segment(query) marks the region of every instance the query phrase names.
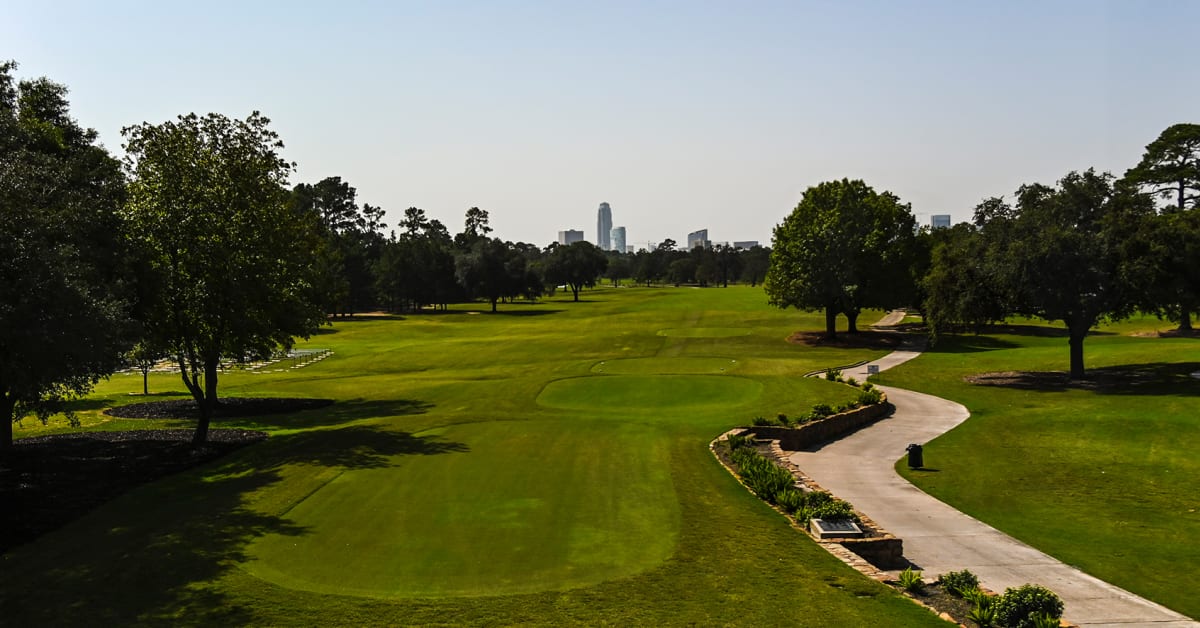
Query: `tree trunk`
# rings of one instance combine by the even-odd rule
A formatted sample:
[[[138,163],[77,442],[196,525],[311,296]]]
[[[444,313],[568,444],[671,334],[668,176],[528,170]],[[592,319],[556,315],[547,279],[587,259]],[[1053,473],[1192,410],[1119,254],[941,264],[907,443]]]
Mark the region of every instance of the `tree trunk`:
[[[143,374],[143,395],[148,397],[148,374],[149,370],[142,370]]]
[[[1186,304],[1180,305],[1180,317],[1178,330],[1182,332],[1189,332],[1193,329],[1191,321],[1191,307]]]
[[[1082,333],[1072,329],[1069,336],[1070,354],[1070,379],[1075,380],[1081,379],[1085,377],[1083,344],[1087,333],[1086,329]]]
[[[854,334],[859,333],[856,323],[859,312],[858,310],[854,310],[845,312],[848,320],[848,333]]]
[[[203,398],[199,404],[200,416],[197,423],[197,428],[193,438],[193,444],[198,445],[206,443],[211,420],[218,402],[217,390],[218,378],[217,368],[219,364],[219,358],[205,358],[204,371],[204,387]]]
[[[497,310],[497,299],[492,299],[490,300],[491,306],[491,312],[496,314]]]
[[[836,322],[837,310],[832,307],[825,307],[826,329],[826,336],[831,339],[836,338]]]
[[[573,302],[579,302],[579,296],[580,286],[575,284],[571,284],[571,288],[573,292]]]
[[[4,459],[12,449],[13,441],[13,415],[15,408],[16,402],[15,398],[10,397],[8,393],[0,391],[0,421],[3,425],[0,429],[0,460]]]

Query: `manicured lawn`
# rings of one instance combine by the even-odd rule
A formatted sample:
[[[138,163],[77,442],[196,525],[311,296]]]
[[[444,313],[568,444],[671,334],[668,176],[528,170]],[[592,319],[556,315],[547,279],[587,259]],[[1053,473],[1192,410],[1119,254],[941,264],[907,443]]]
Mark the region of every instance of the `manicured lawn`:
[[[1083,570],[1194,617],[1200,617],[1200,596],[1196,596],[1195,575],[1200,556],[1200,455],[1200,381],[1188,375],[1200,369],[1200,339],[1130,337],[1130,331],[1168,327],[1155,319],[1140,319],[1104,329],[1086,341],[1085,357],[1088,369],[1136,371],[1140,382],[1106,390],[1032,390],[970,385],[961,378],[981,372],[1067,370],[1067,338],[1026,333],[955,337],[910,363],[879,376],[877,382],[933,393],[965,404],[973,418],[926,446],[924,462],[938,472],[910,472],[904,464],[897,468],[922,488],[958,508]]]
[[[440,314],[339,322],[304,345],[334,350],[332,357],[307,367],[275,373],[230,372],[221,379],[225,396],[303,396],[335,399],[331,407],[286,415],[222,421],[218,427],[253,427],[271,432],[273,438],[214,463],[143,487],[2,558],[0,593],[5,621],[25,625],[162,623],[304,625],[419,624],[550,624],[937,625],[937,618],[840,564],[738,485],[712,458],[705,446],[712,437],[757,415],[798,414],[818,402],[846,402],[853,391],[800,375],[813,369],[871,358],[880,352],[792,346],[783,341],[793,330],[820,328],[820,317],[771,309],[759,288],[722,289],[624,288],[589,291],[581,304],[558,297],[535,304],[502,305],[498,315],[477,314],[464,307]],[[187,424],[183,422],[119,420],[98,414],[106,404],[140,402],[141,375],[120,375],[103,384],[80,408],[87,430]],[[181,394],[177,375],[152,375],[151,392]],[[20,436],[67,430],[60,422],[45,428],[27,423]]]

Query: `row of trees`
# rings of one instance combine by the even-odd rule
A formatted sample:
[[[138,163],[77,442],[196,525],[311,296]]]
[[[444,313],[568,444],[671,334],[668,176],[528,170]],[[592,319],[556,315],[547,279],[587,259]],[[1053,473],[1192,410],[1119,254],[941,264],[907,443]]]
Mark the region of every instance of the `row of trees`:
[[[461,232],[451,237],[446,227],[415,207],[407,210],[396,231],[385,237],[382,208],[358,203],[355,189],[338,177],[288,188],[294,165],[280,156],[283,143],[257,111],[243,120],[188,114],[160,124],[143,123],[123,129],[126,156],[122,164],[100,145],[95,131],[79,125],[70,115],[66,88],[46,79],[16,80],[14,62],[0,63],[0,456],[12,446],[12,423],[32,414],[44,420],[128,360],[146,371],[160,358],[172,358],[200,411],[195,441],[204,443],[217,402],[221,361],[262,359],[310,334],[331,315],[345,315],[382,306],[396,311],[473,299],[487,300],[494,312],[499,301],[520,298],[534,299],[559,285],[568,286],[577,301],[581,290],[606,277],[615,281],[636,275],[641,280],[728,281],[742,262],[733,251],[683,253],[665,245],[639,256],[608,254],[585,242],[543,248],[491,238],[487,211],[470,208]]]
[[[1036,183],[1020,186],[1012,203],[1002,198],[988,198],[976,207],[972,221],[944,230],[915,230],[911,209],[888,192],[878,193],[861,181],[831,181],[809,188],[794,211],[776,229],[766,288],[771,304],[825,311],[827,335],[836,336],[836,315],[846,314],[851,332],[861,308],[917,307],[925,317],[934,336],[957,329],[982,327],[1018,315],[1063,322],[1068,334],[1071,378],[1084,377],[1083,343],[1088,331],[1105,319],[1119,319],[1137,311],[1152,312],[1179,323],[1180,331],[1191,332],[1191,315],[1200,304],[1200,212],[1195,211],[1200,195],[1200,124],[1178,124],[1167,129],[1148,146],[1142,160],[1121,178],[1091,170],[1069,173],[1053,186]],[[1156,198],[1167,202],[1156,208]]]
[[[766,276],[770,250],[758,246],[746,251],[726,246],[681,251],[669,238],[653,249],[631,254],[605,252],[586,242],[541,247],[523,242],[508,242],[490,237],[489,213],[476,207],[467,210],[462,231],[452,237],[444,224],[412,206],[386,238],[379,208],[357,204],[355,189],[336,176],[311,184],[296,185],[292,193],[292,204],[296,212],[316,215],[323,238],[317,256],[322,307],[330,315],[345,315],[377,308],[395,312],[412,311],[480,298],[490,303],[494,312],[499,302],[516,299],[535,299],[565,285],[578,302],[580,289],[593,286],[602,277],[615,284],[632,278],[641,283],[667,282],[675,284],[724,285],[741,280],[756,285]]]

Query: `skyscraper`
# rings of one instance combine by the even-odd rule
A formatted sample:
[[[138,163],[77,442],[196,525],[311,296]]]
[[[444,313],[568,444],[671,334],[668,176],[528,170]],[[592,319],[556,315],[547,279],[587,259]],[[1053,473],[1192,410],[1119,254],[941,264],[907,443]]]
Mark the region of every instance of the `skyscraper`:
[[[951,225],[951,215],[931,215],[931,228],[935,229],[944,228],[949,228]]]
[[[597,245],[600,249],[605,251],[610,250],[610,235],[612,227],[612,218],[610,206],[607,202],[601,202],[598,211],[597,232]]]
[[[701,229],[688,234],[687,239],[687,250],[690,251],[696,247],[711,248],[711,243],[708,239],[708,229]]]
[[[623,253],[626,251],[626,227],[622,226],[618,226],[613,228],[610,233],[610,238],[611,250]]]

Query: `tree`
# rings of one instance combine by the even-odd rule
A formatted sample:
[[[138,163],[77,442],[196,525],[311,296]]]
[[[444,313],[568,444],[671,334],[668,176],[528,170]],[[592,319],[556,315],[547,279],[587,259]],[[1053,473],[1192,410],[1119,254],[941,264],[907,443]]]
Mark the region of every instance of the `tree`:
[[[503,241],[484,236],[476,240],[466,252],[459,254],[456,258],[456,275],[460,284],[471,298],[483,298],[489,302],[493,313],[497,311],[497,302],[512,292],[513,280],[511,274],[514,269],[510,262],[509,249]]]
[[[1158,138],[1148,145],[1140,163],[1126,173],[1125,180],[1173,203],[1163,209],[1163,214],[1174,214],[1196,209],[1200,201],[1200,124],[1176,124],[1163,131]],[[1159,280],[1152,289],[1153,301],[1148,304],[1152,310],[1166,312],[1169,318],[1177,320],[1181,331],[1192,330],[1191,315],[1200,304],[1200,285],[1196,281],[1196,268],[1200,261],[1195,254],[1195,247],[1190,247],[1192,254],[1188,255],[1187,240],[1194,236],[1194,232],[1181,233],[1176,229],[1190,225],[1189,219],[1165,219],[1159,222],[1162,227],[1161,236],[1167,239],[1183,234],[1185,241],[1179,246],[1159,248],[1155,259],[1159,265],[1157,273]]]
[[[961,325],[968,326],[978,331],[985,326],[1005,319],[1012,310],[1007,288],[998,275],[996,260],[992,260],[989,249],[980,228],[963,222],[948,229],[939,229],[923,234],[930,239],[931,257],[929,267],[922,280],[923,301],[921,308],[930,330],[931,342],[936,343],[940,336]]]
[[[477,207],[471,207],[466,211],[463,231],[455,236],[455,244],[462,250],[468,250],[477,242],[482,239],[487,238],[492,229],[489,225],[489,216],[488,212]]]
[[[751,286],[756,286],[763,281],[770,265],[770,257],[771,249],[757,245],[741,253],[742,263],[742,270],[741,277],[742,281],[749,282]]]
[[[1182,124],[1173,125],[1162,132],[1159,137],[1149,144],[1139,164],[1125,173],[1125,179],[1148,190],[1154,195],[1174,201],[1173,206],[1174,210],[1195,209],[1200,201],[1200,124]]]
[[[573,301],[578,302],[580,290],[584,287],[594,287],[598,279],[608,266],[608,260],[603,251],[589,242],[580,241],[565,245],[552,245],[545,261],[544,271],[546,281],[569,286],[573,294]]]
[[[977,213],[976,222],[982,226],[988,246],[987,259],[995,270],[996,281],[1009,295],[1014,312],[1066,324],[1070,351],[1070,377],[1076,380],[1085,376],[1083,344],[1087,334],[1101,319],[1118,319],[1128,314],[1135,304],[1135,294],[1122,271],[1122,244],[1137,229],[1139,222],[1154,211],[1148,198],[1127,186],[1115,185],[1111,174],[1070,172],[1054,188],[1037,183],[1020,187],[1015,208],[995,202],[981,206],[983,213]]]
[[[159,361],[170,356],[160,348],[154,346],[150,340],[142,340],[126,353],[127,360],[134,365],[143,376],[143,395],[149,395],[148,388],[148,374]]]
[[[633,267],[630,254],[614,252],[608,255],[608,264],[604,274],[605,278],[610,280],[613,287],[618,287],[622,279],[630,278],[633,274]]]
[[[44,421],[69,397],[84,394],[119,365],[122,353],[132,342],[129,305],[133,291],[126,281],[129,260],[119,238],[123,229],[118,211],[124,195],[124,181],[118,163],[98,144],[96,131],[82,127],[70,116],[66,87],[43,78],[16,82],[12,74],[18,65],[12,61],[0,63],[0,296],[0,447],[0,457],[12,448],[12,424],[31,413]]]
[[[314,185],[300,183],[292,190],[292,206],[296,212],[312,215],[318,224],[323,244],[314,252],[318,273],[316,279],[324,310],[331,314],[351,315],[357,311],[363,311],[375,304],[375,282],[374,269],[380,256],[384,239],[382,233],[385,228],[382,208],[365,203],[360,207],[357,201],[357,190],[339,177],[326,177]]]
[[[858,313],[865,307],[890,307],[901,304],[911,296],[912,289],[903,285],[909,274],[908,256],[911,251],[915,220],[909,208],[888,192],[878,193],[862,181],[844,179],[819,184],[806,190],[799,204],[774,231],[770,265],[764,283],[770,303],[782,308],[794,307],[808,311],[825,310],[827,337],[836,337],[836,315],[845,312],[849,321],[849,331],[855,332]]]
[[[148,270],[159,289],[153,294],[147,317],[147,335],[171,351],[180,368],[183,382],[197,403],[200,416],[193,442],[206,442],[209,424],[218,403],[218,374],[222,357],[236,361],[267,357],[278,348],[289,349],[296,336],[308,337],[324,319],[313,293],[310,252],[317,245],[317,225],[308,215],[291,210],[286,183],[293,166],[277,154],[283,143],[268,126],[269,120],[256,111],[244,120],[232,120],[220,114],[188,114],[158,125],[146,123],[124,128],[127,169],[131,177],[126,212],[130,238],[150,261]]]

